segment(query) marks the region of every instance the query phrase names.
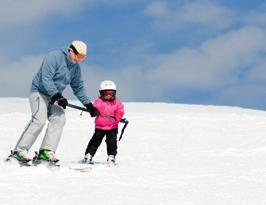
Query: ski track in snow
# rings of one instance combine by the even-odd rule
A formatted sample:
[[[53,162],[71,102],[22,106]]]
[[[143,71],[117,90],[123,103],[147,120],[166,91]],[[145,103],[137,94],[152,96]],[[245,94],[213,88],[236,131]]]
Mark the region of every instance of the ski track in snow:
[[[236,107],[191,105],[156,103],[125,103],[126,118],[130,121],[123,138],[118,144],[117,167],[108,167],[102,164],[92,166],[92,171],[88,173],[83,173],[71,170],[65,167],[71,166],[82,158],[88,142],[94,131],[93,119],[85,112],[81,117],[79,111],[68,108],[66,112],[67,121],[61,141],[56,154],[61,161],[62,167],[58,170],[51,170],[44,167],[20,167],[13,163],[3,162],[15,145],[27,122],[30,118],[30,111],[27,99],[15,98],[1,98],[0,117],[1,142],[0,147],[0,205],[26,205],[37,204],[70,205],[74,204],[113,205],[214,205],[266,205],[266,112]],[[107,157],[104,140],[93,160],[100,162],[105,162]],[[32,156],[39,147],[44,132],[29,151]],[[76,100],[71,103],[79,105]]]

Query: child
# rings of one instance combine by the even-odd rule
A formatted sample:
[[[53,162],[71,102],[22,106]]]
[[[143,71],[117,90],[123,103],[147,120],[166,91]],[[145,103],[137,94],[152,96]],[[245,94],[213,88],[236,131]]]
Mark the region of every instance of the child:
[[[98,110],[99,114],[95,119],[95,131],[90,141],[89,142],[85,152],[85,156],[83,160],[84,163],[93,163],[92,159],[101,143],[104,137],[106,136],[106,140],[108,158],[107,162],[115,164],[115,157],[117,153],[117,143],[118,125],[124,114],[124,106],[122,102],[116,97],[116,86],[114,82],[110,81],[104,81],[100,84],[100,88],[99,90],[100,94],[99,98],[94,101],[93,106]]]

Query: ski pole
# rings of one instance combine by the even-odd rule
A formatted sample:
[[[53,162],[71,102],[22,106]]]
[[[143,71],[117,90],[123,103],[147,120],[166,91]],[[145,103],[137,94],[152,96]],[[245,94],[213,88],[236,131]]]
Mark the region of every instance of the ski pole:
[[[121,131],[120,137],[119,138],[119,142],[121,140],[125,129],[127,126],[129,122],[126,118],[124,118],[120,120],[120,123],[123,123],[124,125]],[[106,117],[115,119],[115,117],[113,116],[106,116]]]
[[[124,125],[121,131],[120,138],[119,136],[119,141],[121,140],[124,133],[125,129],[127,126],[129,122],[126,118],[124,118],[120,120],[120,123],[123,123]],[[89,112],[86,108],[71,104],[68,104],[67,106],[72,108],[87,112]],[[107,116],[106,117],[112,118],[116,119],[115,118],[114,116]]]
[[[67,106],[72,108],[77,109],[82,111],[89,112],[85,107],[81,107],[76,105],[70,104],[67,105]]]
[[[120,137],[119,138],[119,142],[121,140],[125,129],[127,126],[129,122],[127,119],[124,118],[119,121],[122,123],[124,123],[124,125],[121,131]]]
[[[67,106],[72,108],[87,112],[89,112],[85,107],[81,107],[73,104],[68,104]],[[119,121],[122,123],[128,124],[128,120],[127,120],[124,118]],[[108,116],[106,117],[114,118],[114,119],[116,118],[112,116]]]

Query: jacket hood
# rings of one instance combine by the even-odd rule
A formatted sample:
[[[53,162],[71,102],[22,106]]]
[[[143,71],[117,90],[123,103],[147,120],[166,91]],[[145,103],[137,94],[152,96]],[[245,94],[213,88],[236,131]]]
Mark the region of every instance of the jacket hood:
[[[61,51],[65,54],[68,66],[69,65],[72,65],[77,63],[72,63],[72,62],[68,53],[68,47],[64,47],[60,49],[62,50]]]

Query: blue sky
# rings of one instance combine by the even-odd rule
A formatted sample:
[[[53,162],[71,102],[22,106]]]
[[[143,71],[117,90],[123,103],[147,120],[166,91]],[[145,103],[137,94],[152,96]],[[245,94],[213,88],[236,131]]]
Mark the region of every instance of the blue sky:
[[[49,51],[69,44],[73,40],[82,40],[87,43],[89,48],[87,60],[81,64],[87,91],[92,100],[98,96],[98,86],[101,81],[107,79],[115,81],[117,85],[119,97],[125,101],[164,102],[239,106],[257,109],[266,109],[266,12],[266,3],[262,0],[195,0],[177,0],[173,1],[167,0],[156,1],[146,0],[71,0],[67,1],[59,0],[23,1],[15,0],[11,2],[3,2],[0,11],[0,37],[1,41],[0,60],[0,97],[27,97],[32,77],[37,71],[45,54]],[[70,88],[63,94],[72,99]]]

